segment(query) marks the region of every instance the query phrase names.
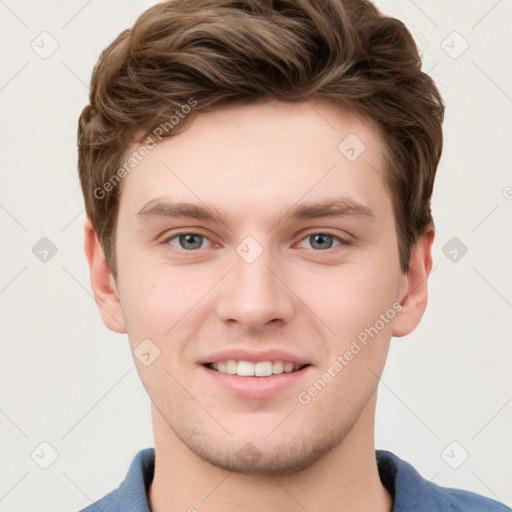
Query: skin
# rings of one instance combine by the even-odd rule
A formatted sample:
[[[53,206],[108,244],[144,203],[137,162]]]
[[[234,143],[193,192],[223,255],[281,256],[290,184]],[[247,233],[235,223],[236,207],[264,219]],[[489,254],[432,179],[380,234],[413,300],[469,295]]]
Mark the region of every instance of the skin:
[[[153,512],[180,510],[293,510],[391,511],[392,499],[380,481],[375,460],[374,423],[378,381],[384,366],[391,337],[407,335],[418,325],[426,306],[434,229],[427,230],[412,250],[409,272],[401,272],[391,198],[385,183],[382,139],[374,124],[324,100],[315,102],[290,104],[268,101],[198,115],[183,133],[160,142],[123,181],[117,229],[116,252],[118,274],[114,280],[89,220],[85,227],[85,246],[94,294],[105,324],[115,332],[128,333],[132,350],[148,338],[161,353],[148,367],[135,357],[137,369],[151,399],[156,458],[155,476],[148,495]],[[242,397],[225,389],[199,362],[210,353],[235,347],[256,351],[278,348],[306,359],[311,365],[289,386],[267,398]],[[299,403],[298,394],[311,387],[351,345],[352,341],[394,306],[401,303],[401,309],[308,404]],[[299,204],[336,197],[362,205],[374,214],[298,220],[289,219],[284,215]],[[225,222],[138,214],[152,199],[211,205],[225,216]],[[356,134],[367,148],[352,162],[337,147],[350,134]],[[247,235],[253,237],[264,252],[249,264],[236,251]],[[192,251],[176,233],[203,234]],[[250,443],[258,457],[247,460],[238,455]],[[337,237],[318,240],[313,235],[326,232]]]

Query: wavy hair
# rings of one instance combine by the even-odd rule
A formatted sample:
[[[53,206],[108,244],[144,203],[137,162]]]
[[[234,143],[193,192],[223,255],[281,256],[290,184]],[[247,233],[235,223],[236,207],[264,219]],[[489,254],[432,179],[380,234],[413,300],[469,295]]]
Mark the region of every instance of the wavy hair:
[[[382,14],[367,0],[171,0],[151,7],[139,17],[132,28],[124,31],[103,51],[93,71],[89,102],[80,115],[78,133],[78,168],[87,212],[115,277],[115,231],[121,186],[111,186],[106,194],[95,193],[121,169],[128,149],[136,142],[141,142],[176,111],[195,98],[194,112],[174,130],[167,130],[163,136],[170,136],[183,130],[195,115],[234,104],[246,104],[267,98],[290,102],[300,102],[320,98],[330,99],[375,121],[385,142],[386,180],[393,201],[401,268],[407,271],[412,246],[433,222],[430,203],[434,180],[443,145],[442,130],[444,104],[433,80],[421,70],[421,59],[413,37],[401,21]]]

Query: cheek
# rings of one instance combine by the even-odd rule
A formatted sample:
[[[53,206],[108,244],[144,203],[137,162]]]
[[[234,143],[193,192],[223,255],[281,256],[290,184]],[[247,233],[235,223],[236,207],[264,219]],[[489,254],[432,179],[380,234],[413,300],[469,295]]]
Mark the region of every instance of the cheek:
[[[201,273],[199,268],[187,268],[183,266],[170,269],[168,265],[158,264],[124,272],[126,277],[121,290],[121,301],[126,325],[134,344],[140,338],[153,338],[164,344],[169,342],[177,332],[185,330],[194,330],[199,324],[197,316],[204,314],[203,307],[204,299],[218,280],[216,273],[212,275],[212,270],[204,269]]]
[[[360,267],[345,270],[327,282],[321,294],[316,294],[316,303],[308,304],[329,328],[328,338],[328,353],[319,370],[322,375],[319,380],[327,379],[329,383],[316,404],[320,409],[331,408],[338,411],[340,418],[350,410],[360,408],[361,404],[365,404],[376,388],[386,360],[391,336],[393,321],[396,315],[396,301],[397,275],[383,273],[381,269]]]
[[[322,275],[295,281],[302,283],[298,295],[306,298],[305,303],[339,340],[350,340],[363,330],[375,324],[381,314],[385,314],[392,307],[397,298],[397,291],[400,280],[399,273],[373,266],[359,267],[343,267],[331,272],[322,279]]]
[[[124,274],[126,278],[121,284],[120,291],[121,303],[126,324],[131,337],[148,337],[155,336],[161,338],[175,322],[174,317],[178,315],[182,307],[184,300],[179,282],[170,280],[162,275],[149,269],[142,271],[128,271]]]

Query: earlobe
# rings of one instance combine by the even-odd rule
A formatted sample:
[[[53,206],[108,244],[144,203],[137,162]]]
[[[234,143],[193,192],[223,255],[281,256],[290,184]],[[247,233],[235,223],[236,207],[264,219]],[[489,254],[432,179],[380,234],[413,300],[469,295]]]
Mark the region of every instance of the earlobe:
[[[89,219],[87,218],[84,225],[84,247],[89,266],[92,290],[103,321],[108,328],[115,332],[123,334],[127,332],[124,323],[117,287],[109,265],[105,257],[96,233]]]
[[[425,311],[428,299],[428,278],[432,268],[432,256],[431,252],[435,230],[431,226],[419,239],[411,251],[410,263],[408,272],[403,277],[403,290],[401,290],[401,303],[402,309],[396,317],[393,327],[392,335],[396,337],[405,336],[414,330],[419,323]]]

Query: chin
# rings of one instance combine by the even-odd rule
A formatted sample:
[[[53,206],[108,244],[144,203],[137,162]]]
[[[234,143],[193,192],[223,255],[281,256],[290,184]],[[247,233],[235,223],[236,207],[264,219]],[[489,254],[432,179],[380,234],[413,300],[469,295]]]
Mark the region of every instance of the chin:
[[[236,440],[226,438],[212,440],[206,443],[204,437],[199,444],[197,437],[181,438],[187,447],[205,462],[224,470],[240,474],[273,476],[298,473],[310,467],[341,445],[352,425],[336,430],[329,428],[320,428],[312,425],[310,429],[305,429],[298,433],[293,434],[289,431],[273,434],[267,437],[261,436]]]
[[[317,451],[304,450],[300,453],[295,446],[292,451],[287,447],[282,447],[277,453],[275,449],[269,452],[260,450],[257,446],[248,441],[242,448],[237,451],[231,451],[223,453],[215,452],[205,452],[197,453],[197,455],[210,464],[224,470],[236,473],[248,475],[274,476],[286,474],[293,474],[302,471],[315,464],[324,454]]]

